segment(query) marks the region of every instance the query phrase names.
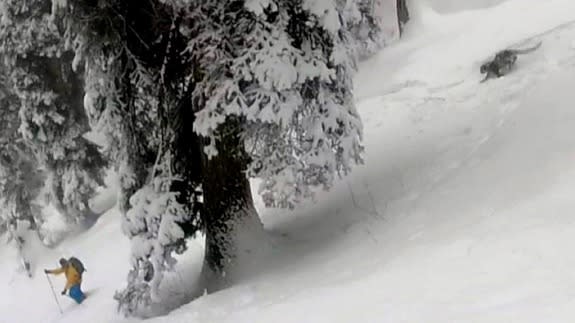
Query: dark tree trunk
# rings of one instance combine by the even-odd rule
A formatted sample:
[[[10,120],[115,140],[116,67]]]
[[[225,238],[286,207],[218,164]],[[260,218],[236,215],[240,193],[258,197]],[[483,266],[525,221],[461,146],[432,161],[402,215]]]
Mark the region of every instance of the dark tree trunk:
[[[209,159],[205,156],[203,162],[204,178],[203,182],[204,200],[203,216],[206,237],[204,262],[202,272],[202,278],[207,290],[211,292],[223,288],[232,283],[242,269],[244,263],[251,259],[250,255],[258,254],[257,250],[265,245],[263,226],[260,221],[254,206],[250,189],[250,185],[245,173],[248,162],[239,133],[238,122],[228,121],[221,128],[220,137],[216,145],[219,154]]]
[[[190,88],[180,100],[175,110],[169,116],[169,128],[173,130],[172,153],[172,165],[173,171],[181,176],[181,180],[176,180],[171,183],[170,191],[179,193],[177,199],[179,203],[188,207],[191,214],[188,221],[179,223],[186,237],[194,236],[199,231],[203,230],[204,226],[202,221],[203,205],[202,201],[203,193],[201,189],[202,179],[202,154],[201,139],[189,125],[194,123],[195,119],[195,111],[190,107],[192,87]]]
[[[398,23],[400,35],[403,33],[404,26],[409,20],[409,13],[407,5],[407,0],[397,0],[397,11]]]

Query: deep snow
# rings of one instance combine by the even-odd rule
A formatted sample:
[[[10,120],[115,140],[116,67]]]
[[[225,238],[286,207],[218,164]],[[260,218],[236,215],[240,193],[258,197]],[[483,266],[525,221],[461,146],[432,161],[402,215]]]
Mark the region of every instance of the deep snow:
[[[363,64],[356,79],[356,94],[365,127],[366,162],[328,194],[318,197],[318,203],[290,212],[262,209],[263,220],[274,240],[274,253],[243,282],[232,288],[200,298],[150,322],[441,322],[575,322],[575,254],[571,249],[575,242],[575,138],[572,134],[575,128],[575,5],[572,0],[508,0],[496,6],[439,15],[423,2],[415,8],[406,37]],[[36,245],[39,262],[33,281],[15,270],[14,250],[0,247],[0,322],[129,322],[116,313],[112,294],[123,285],[128,268],[129,244],[121,234],[118,211],[111,210],[86,233],[51,251]],[[81,307],[62,297],[64,315],[59,314],[41,268],[55,266],[60,255],[80,256],[87,266],[84,287],[91,296]],[[503,78],[480,84],[479,65],[497,50],[515,44],[527,44],[540,38],[544,45],[536,52],[519,58],[517,70]],[[192,241],[191,251],[168,280],[165,290],[175,302],[185,298],[201,265],[202,241]],[[58,291],[63,279],[53,278]],[[98,204],[110,202],[105,197]]]

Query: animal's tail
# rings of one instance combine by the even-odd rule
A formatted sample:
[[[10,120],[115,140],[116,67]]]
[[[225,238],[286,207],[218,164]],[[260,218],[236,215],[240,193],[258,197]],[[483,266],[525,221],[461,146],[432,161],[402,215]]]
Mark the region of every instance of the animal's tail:
[[[524,54],[529,53],[537,49],[541,46],[542,42],[543,41],[539,41],[537,44],[532,47],[523,49],[511,49],[510,51],[514,53],[515,54]]]

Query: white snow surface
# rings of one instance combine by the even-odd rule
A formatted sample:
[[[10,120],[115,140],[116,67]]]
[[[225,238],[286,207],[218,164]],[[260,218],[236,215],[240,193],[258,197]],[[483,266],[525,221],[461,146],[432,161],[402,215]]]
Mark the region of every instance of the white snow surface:
[[[280,322],[334,323],[339,322],[575,322],[575,143],[575,2],[571,0],[509,0],[486,8],[439,14],[423,2],[412,1],[414,18],[404,38],[361,65],[356,80],[356,95],[365,127],[366,162],[330,192],[318,197],[318,202],[290,212],[260,208],[263,220],[273,239],[273,252],[253,269],[252,274],[232,288],[201,297],[149,322]],[[84,322],[89,323],[140,321],[121,317],[115,310],[114,291],[122,288],[129,266],[129,243],[121,233],[118,210],[111,209],[90,230],[51,250],[34,243],[37,262],[32,280],[18,270],[14,249],[0,246],[0,323]],[[60,314],[42,269],[56,266],[60,256],[79,256],[87,267],[83,287],[90,297],[80,306],[57,294],[65,314]],[[517,68],[510,75],[480,84],[479,65],[494,52],[508,46],[530,44],[542,39],[542,48],[518,59]],[[165,279],[164,290],[173,302],[180,302],[190,293],[201,266],[202,244],[199,240],[190,242],[190,251],[178,264],[177,271]],[[52,277],[57,292],[61,290],[64,278]],[[107,204],[110,195],[97,203]]]

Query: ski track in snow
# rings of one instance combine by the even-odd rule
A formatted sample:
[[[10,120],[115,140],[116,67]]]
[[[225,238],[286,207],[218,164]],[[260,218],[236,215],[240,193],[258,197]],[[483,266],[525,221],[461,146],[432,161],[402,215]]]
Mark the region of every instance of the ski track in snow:
[[[320,195],[317,204],[305,206],[293,212],[266,210],[262,212],[265,225],[274,237],[274,253],[245,281],[231,288],[199,299],[151,322],[317,322],[575,322],[575,257],[570,248],[575,241],[574,199],[575,175],[575,115],[573,86],[575,82],[575,22],[575,3],[565,0],[510,0],[493,7],[439,16],[423,6],[414,9],[414,21],[405,38],[361,65],[356,92],[365,128],[366,163],[338,184],[331,192]],[[36,246],[39,261],[32,281],[14,270],[14,250],[0,248],[0,314],[0,323],[26,322],[133,322],[115,313],[114,291],[122,287],[127,272],[129,244],[121,234],[117,211],[107,213],[87,234],[74,238],[53,251]],[[76,306],[67,298],[59,299],[66,314],[60,316],[41,268],[55,266],[62,254],[80,255],[88,268],[83,289],[92,292],[84,305]],[[495,51],[535,36],[544,43],[537,52],[519,57],[517,69],[508,76],[480,84],[479,65]],[[178,272],[168,276],[165,289],[176,299],[184,297],[194,283],[181,277],[195,277],[201,263],[201,242],[192,242],[190,254],[180,262]],[[62,277],[53,277],[56,293],[62,287]]]

